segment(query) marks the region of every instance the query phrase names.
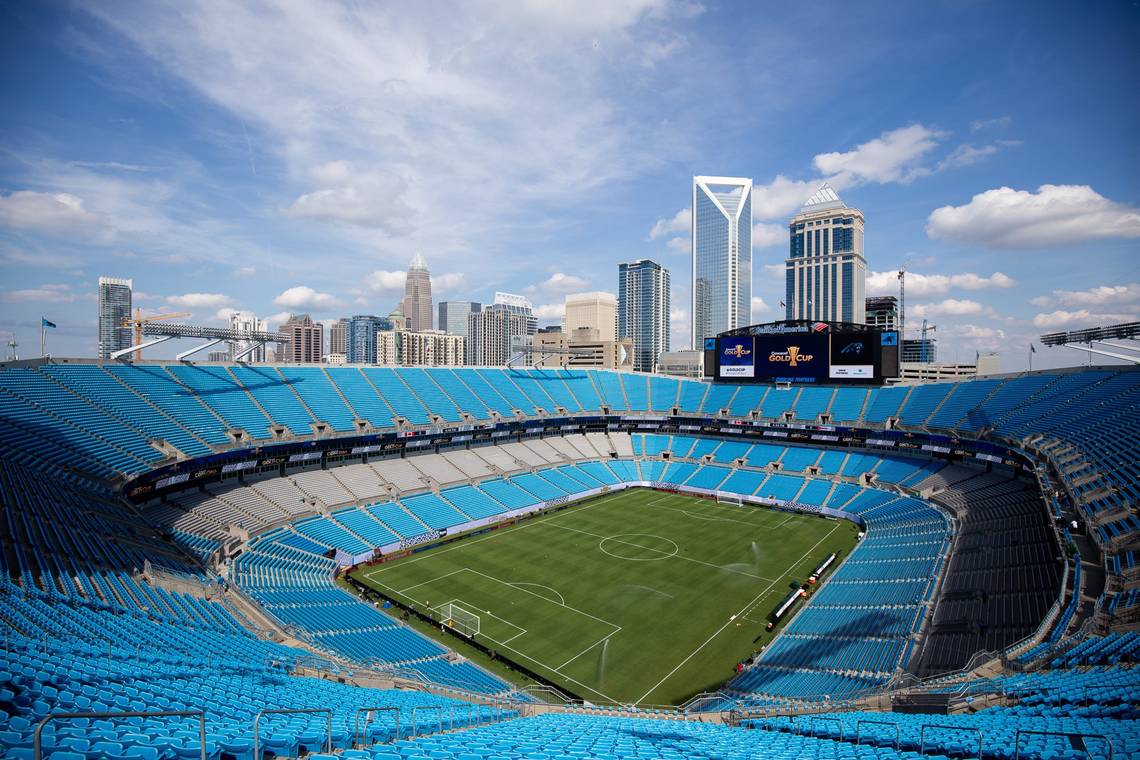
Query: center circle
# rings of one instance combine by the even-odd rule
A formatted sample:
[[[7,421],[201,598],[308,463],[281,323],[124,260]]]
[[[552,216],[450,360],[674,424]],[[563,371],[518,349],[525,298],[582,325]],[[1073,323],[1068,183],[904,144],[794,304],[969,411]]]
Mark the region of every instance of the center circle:
[[[657,561],[667,559],[680,553],[678,545],[670,539],[652,534],[630,533],[626,534],[618,534],[604,538],[599,543],[598,548],[604,553],[615,558],[633,561]]]

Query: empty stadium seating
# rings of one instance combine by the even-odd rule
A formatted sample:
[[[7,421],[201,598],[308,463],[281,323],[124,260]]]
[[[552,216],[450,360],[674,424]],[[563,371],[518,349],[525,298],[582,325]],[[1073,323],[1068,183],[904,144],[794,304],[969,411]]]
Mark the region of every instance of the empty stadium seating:
[[[262,749],[280,757],[332,748],[352,760],[422,757],[805,757],[1015,756],[1019,731],[1063,732],[1071,737],[1023,735],[1022,758],[1107,757],[1107,738],[1118,757],[1140,754],[1137,720],[1139,633],[1094,635],[1071,621],[1084,615],[1133,615],[1140,604],[1137,504],[1140,372],[1103,369],[890,388],[733,386],[602,371],[46,363],[0,370],[0,483],[4,504],[0,617],[8,644],[0,661],[0,743],[7,757],[29,757],[34,721],[55,710],[205,709],[207,755],[215,760],[252,758],[252,719],[259,709],[321,705],[333,709],[333,730],[314,715],[272,716],[263,721]],[[1038,636],[1015,652],[1028,672],[923,685],[923,694],[944,688],[974,707],[956,716],[932,716],[845,710],[818,719],[744,718],[751,731],[695,722],[562,714],[467,728],[499,717],[499,710],[435,693],[370,689],[297,673],[313,657],[346,682],[353,666],[393,674],[464,696],[513,694],[509,684],[468,662],[451,662],[442,647],[332,584],[337,560],[591,490],[645,480],[838,509],[863,520],[867,535],[756,660],[721,688],[719,706],[766,706],[858,699],[888,686],[907,665],[922,675],[956,669],[980,649],[999,651]],[[655,433],[567,435],[315,469],[260,473],[198,485],[128,512],[111,485],[160,465],[222,451],[222,447],[395,429],[397,418],[413,426],[548,414],[598,414],[604,406],[616,413],[714,415],[798,421],[830,420],[875,428],[896,417],[903,429],[995,436],[1023,447],[1042,462],[1088,522],[1088,544],[1103,552],[1110,583],[1095,604],[1080,596],[1089,580],[1079,554],[1067,560],[1052,528],[1056,494],[1043,503],[1035,484],[971,467],[887,453]],[[197,733],[189,723],[137,719],[52,724],[43,736],[46,754],[59,760],[111,757],[172,758],[198,756]],[[412,738],[384,714],[370,722],[367,739],[396,743],[350,756],[355,710],[376,706],[441,708],[420,712],[422,737]],[[289,648],[260,636],[237,602],[243,595],[306,648]],[[206,569],[224,548],[240,544],[224,582]],[[1057,600],[1065,565],[1073,594]],[[1052,605],[1058,608],[1052,629],[1037,628]]]

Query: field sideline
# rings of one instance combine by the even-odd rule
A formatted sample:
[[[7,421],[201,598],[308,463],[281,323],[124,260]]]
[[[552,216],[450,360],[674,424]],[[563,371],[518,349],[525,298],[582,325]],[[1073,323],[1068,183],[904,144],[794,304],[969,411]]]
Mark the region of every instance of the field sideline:
[[[732,676],[735,664],[772,639],[764,630],[767,616],[795,581],[802,582],[815,564],[831,551],[850,552],[858,530],[847,522],[750,506],[732,506],[690,496],[635,489],[599,497],[572,507],[385,564],[354,570],[353,577],[421,610],[451,602],[480,616],[480,642],[585,698],[623,703],[676,704],[701,691],[710,690]]]

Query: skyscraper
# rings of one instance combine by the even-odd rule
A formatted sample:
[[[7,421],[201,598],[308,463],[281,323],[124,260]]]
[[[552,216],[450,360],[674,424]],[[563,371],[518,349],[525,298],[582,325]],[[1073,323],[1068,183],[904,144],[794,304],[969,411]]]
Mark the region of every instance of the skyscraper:
[[[636,371],[656,372],[660,355],[670,349],[670,325],[671,295],[669,270],[646,258],[629,263],[619,263],[618,338],[630,338],[633,343],[633,366]]]
[[[833,321],[863,324],[866,318],[865,292],[866,264],[863,249],[864,218],[861,212],[846,206],[828,183],[824,183],[805,203],[798,214],[789,222],[790,250],[786,265],[786,319]]]
[[[503,366],[514,353],[519,344],[527,342],[537,331],[537,321],[529,300],[519,295],[497,292],[493,304],[485,307],[482,311],[468,315],[467,364],[485,366]]]
[[[749,324],[751,307],[752,259],[751,179],[741,178],[697,176],[693,178],[692,201],[692,346],[700,347],[704,338]]]
[[[389,319],[371,315],[355,315],[349,319],[346,329],[346,354],[348,363],[376,364],[377,360],[377,349],[376,332],[384,330],[392,330],[392,324]]]
[[[480,312],[481,304],[477,302],[463,301],[441,301],[438,305],[438,330],[449,334],[467,336],[469,314]]]
[[[616,337],[616,322],[617,298],[611,293],[599,291],[567,295],[565,299],[565,313],[563,331],[570,336],[577,330],[588,329],[597,331],[596,339],[602,341],[614,341]]]
[[[332,323],[329,330],[329,354],[336,355],[347,355],[347,332],[349,321],[347,318],[341,318]]]
[[[432,330],[432,302],[430,272],[421,254],[417,253],[410,264],[406,276],[405,295],[401,303],[401,310],[408,321],[408,329],[415,331]]]
[[[289,337],[284,346],[279,360],[289,363],[321,363],[323,340],[323,325],[318,322],[313,322],[307,313],[302,315],[293,315],[280,327],[279,332]]]
[[[255,363],[264,362],[266,358],[264,343],[256,343],[246,340],[230,341],[229,350],[229,360],[236,360],[240,359]],[[230,316],[230,329],[246,334],[254,332],[264,332],[268,330],[266,320],[257,318],[251,311],[235,311]]]
[[[109,359],[114,352],[130,347],[132,343],[132,332],[130,326],[124,325],[124,321],[131,318],[133,280],[100,276],[98,282],[99,293],[98,304],[99,311],[98,324],[98,356],[102,359]]]

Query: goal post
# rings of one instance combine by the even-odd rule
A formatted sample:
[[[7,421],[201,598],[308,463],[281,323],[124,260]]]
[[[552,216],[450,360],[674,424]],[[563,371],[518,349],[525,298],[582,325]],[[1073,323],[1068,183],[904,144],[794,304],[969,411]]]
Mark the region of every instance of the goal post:
[[[443,625],[469,637],[473,637],[481,632],[481,620],[479,615],[454,602],[449,602],[435,608],[436,618]]]
[[[719,503],[727,504],[735,506],[744,506],[744,498],[739,494],[721,491],[716,491],[716,501]]]

